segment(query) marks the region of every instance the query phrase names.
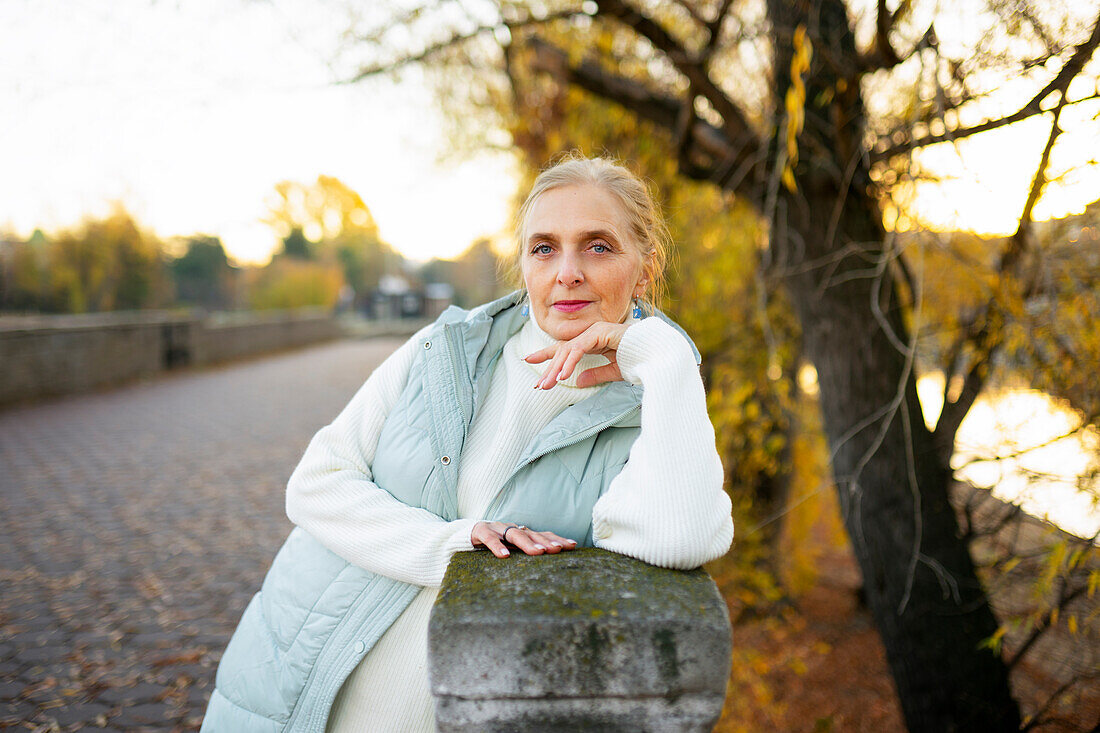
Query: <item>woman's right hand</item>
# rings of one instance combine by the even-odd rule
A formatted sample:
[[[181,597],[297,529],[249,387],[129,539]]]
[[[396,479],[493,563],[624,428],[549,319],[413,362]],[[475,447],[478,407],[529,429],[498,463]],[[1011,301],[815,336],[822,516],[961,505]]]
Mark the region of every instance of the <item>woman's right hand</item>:
[[[475,547],[485,546],[500,558],[508,557],[510,553],[505,543],[511,544],[529,555],[552,554],[575,548],[577,544],[574,540],[563,538],[551,532],[539,532],[521,525],[494,521],[492,522],[481,521],[476,523],[471,531],[471,542]]]

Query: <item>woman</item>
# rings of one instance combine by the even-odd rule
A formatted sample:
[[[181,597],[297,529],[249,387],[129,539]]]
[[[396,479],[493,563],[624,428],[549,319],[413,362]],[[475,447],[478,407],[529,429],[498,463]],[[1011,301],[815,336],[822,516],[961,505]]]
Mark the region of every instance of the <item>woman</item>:
[[[639,300],[656,289],[665,257],[666,230],[646,186],[628,170],[602,159],[567,159],[541,173],[520,212],[517,232],[523,289],[467,313],[452,307],[381,364],[332,424],[317,433],[287,485],[287,513],[296,526],[249,606],[223,657],[203,731],[415,731],[435,729],[426,670],[426,621],[452,554],[483,547],[504,559],[512,548],[534,555],[594,545],[667,567],[691,568],[725,553],[734,533],[694,347],[683,332],[659,313],[646,318]]]

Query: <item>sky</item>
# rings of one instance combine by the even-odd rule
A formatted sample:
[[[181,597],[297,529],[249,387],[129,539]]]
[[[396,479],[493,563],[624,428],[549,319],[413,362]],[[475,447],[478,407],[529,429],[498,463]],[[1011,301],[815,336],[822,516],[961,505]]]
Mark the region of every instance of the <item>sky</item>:
[[[332,84],[341,72],[332,68],[334,41],[347,24],[338,4],[289,0],[110,0],[5,0],[0,5],[0,200],[0,226],[25,236],[37,226],[49,230],[73,225],[86,215],[103,215],[117,199],[142,223],[164,237],[202,232],[220,235],[230,253],[239,261],[264,262],[276,244],[272,229],[259,221],[278,180],[315,181],[319,174],[336,176],[357,191],[372,210],[383,238],[414,259],[457,255],[479,237],[497,235],[507,227],[516,182],[511,160],[499,154],[441,163],[447,148],[430,94],[412,73],[399,84],[382,78],[355,85]]]
[[[0,8],[0,228],[26,237],[36,226],[51,231],[78,223],[83,216],[105,214],[116,200],[162,237],[203,233],[218,235],[238,262],[264,262],[277,244],[273,231],[261,221],[277,181],[313,182],[321,174],[337,177],[357,191],[371,209],[385,239],[412,259],[455,256],[479,237],[504,235],[517,183],[512,161],[504,153],[451,157],[431,95],[413,71],[399,83],[382,77],[350,86],[332,83],[349,72],[336,53],[340,34],[349,27],[346,7],[373,8],[373,4],[294,0],[2,0]],[[1014,227],[1050,122],[1041,119],[978,137],[959,146],[939,145],[919,155],[921,166],[947,176],[946,182],[920,185],[912,207],[920,220],[938,228],[965,228],[987,233],[1007,233]],[[1100,195],[1096,167],[1053,186],[1035,211],[1038,219],[1075,213]],[[1100,106],[1092,102],[1066,113],[1061,147],[1078,157],[1100,159],[1100,140],[1093,118]],[[964,23],[940,24],[941,43],[950,46],[952,31],[965,32]],[[1001,104],[1019,103],[1008,94]]]

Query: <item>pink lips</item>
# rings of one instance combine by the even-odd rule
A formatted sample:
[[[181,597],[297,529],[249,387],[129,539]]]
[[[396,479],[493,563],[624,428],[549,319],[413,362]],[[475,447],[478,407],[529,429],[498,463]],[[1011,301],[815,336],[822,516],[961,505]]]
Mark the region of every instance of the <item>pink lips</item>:
[[[552,307],[560,311],[568,313],[576,312],[589,304],[592,301],[559,301],[554,303]]]

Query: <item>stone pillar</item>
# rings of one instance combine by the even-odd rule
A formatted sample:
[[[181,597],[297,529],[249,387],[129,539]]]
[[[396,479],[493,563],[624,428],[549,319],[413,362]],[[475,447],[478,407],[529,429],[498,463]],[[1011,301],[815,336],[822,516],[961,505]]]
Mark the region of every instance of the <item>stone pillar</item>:
[[[484,551],[457,553],[449,566],[429,624],[429,674],[441,732],[593,731],[642,733],[648,731],[710,731],[721,713],[730,666],[731,630],[726,606],[715,585],[703,570],[679,571],[658,568],[624,556],[597,549],[582,549],[553,555],[529,556],[518,553],[503,561]]]

